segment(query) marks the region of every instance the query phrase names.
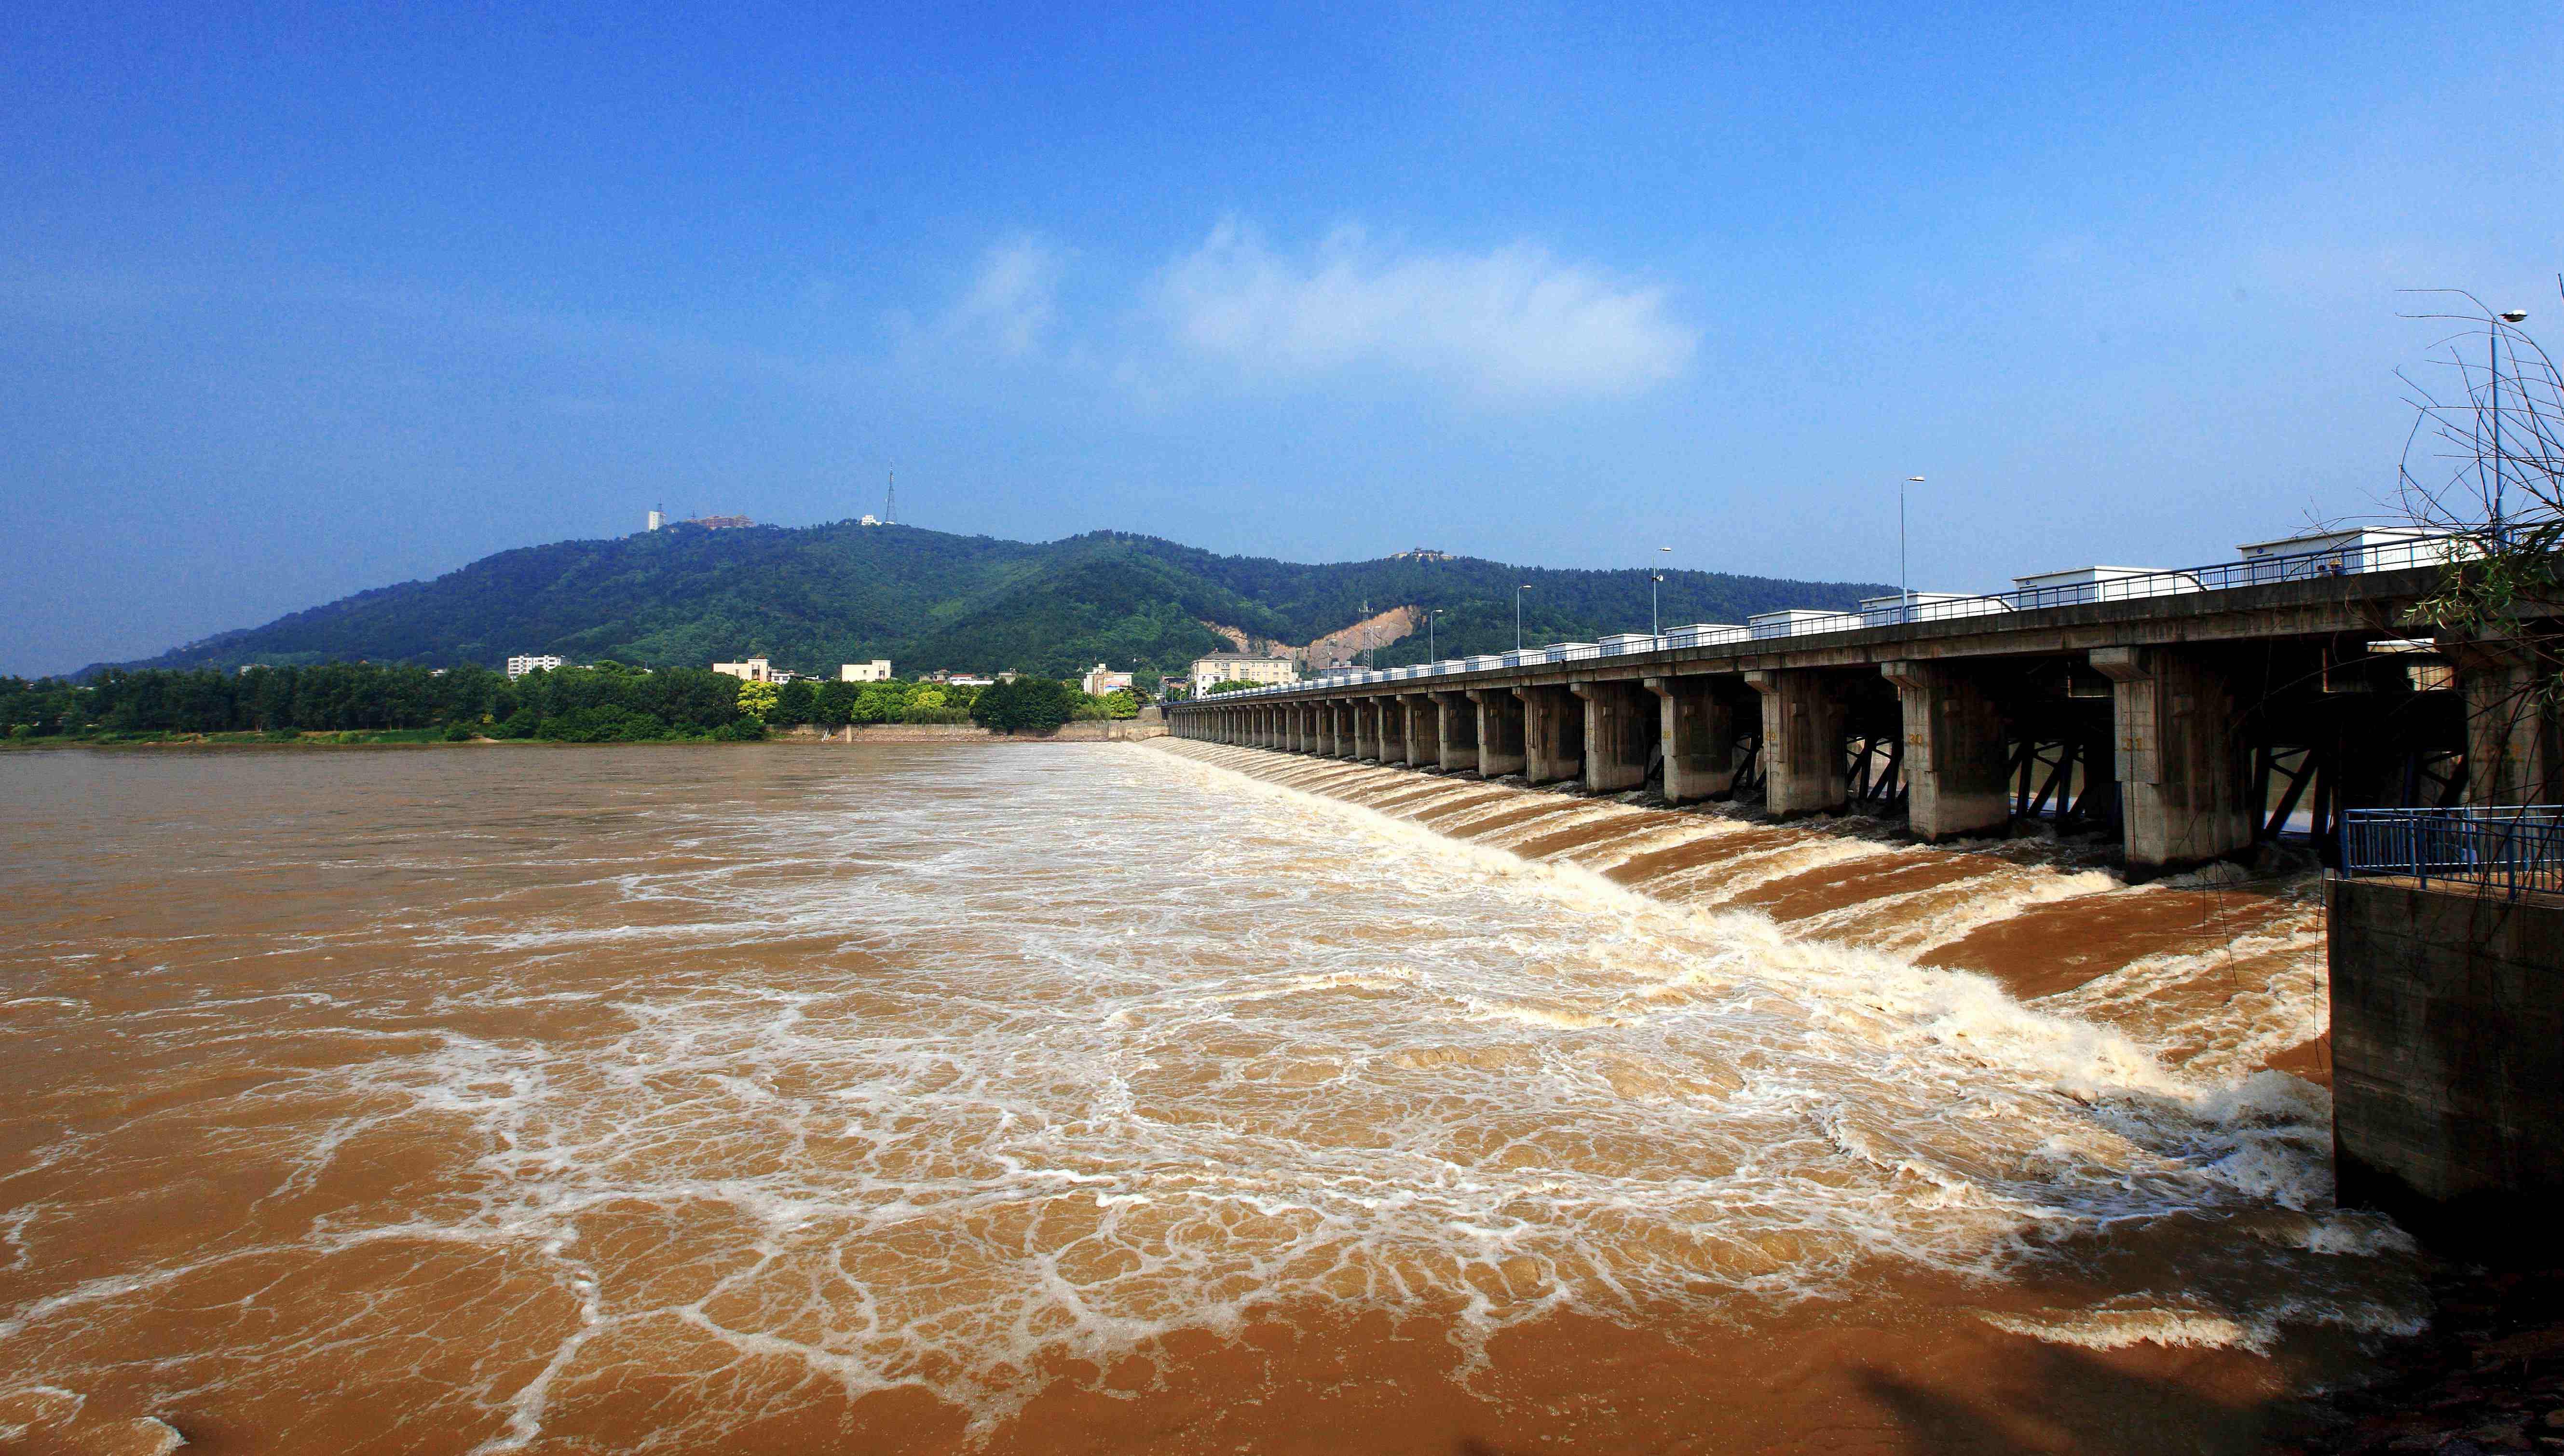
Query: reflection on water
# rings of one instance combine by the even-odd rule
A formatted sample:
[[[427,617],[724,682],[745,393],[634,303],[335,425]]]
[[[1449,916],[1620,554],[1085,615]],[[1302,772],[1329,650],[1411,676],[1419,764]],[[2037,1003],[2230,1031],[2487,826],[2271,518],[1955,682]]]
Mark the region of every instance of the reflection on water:
[[[1509,1449],[2136,1449],[2243,1442],[2274,1394],[2345,1368],[2365,1333],[2409,1325],[2420,1305],[2395,1231],[2328,1206],[2326,1094],[2265,1065],[2321,1033],[2320,940],[2303,897],[2178,885],[2132,890],[2049,844],[1957,853],[1190,743],[1023,748],[677,748],[14,755],[0,761],[8,922],[0,939],[0,1441],[49,1449],[375,1450]]]

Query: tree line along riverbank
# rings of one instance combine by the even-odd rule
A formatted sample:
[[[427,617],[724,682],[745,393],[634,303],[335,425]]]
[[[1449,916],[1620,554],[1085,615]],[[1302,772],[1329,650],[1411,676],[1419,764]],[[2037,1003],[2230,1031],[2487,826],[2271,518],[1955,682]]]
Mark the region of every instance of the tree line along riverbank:
[[[1053,679],[1019,678],[982,689],[894,680],[874,683],[751,683],[705,670],[646,670],[610,663],[529,673],[515,680],[487,669],[340,663],[220,671],[106,671],[87,682],[0,677],[0,738],[23,745],[47,741],[135,742],[182,738],[216,742],[331,740],[385,742],[494,738],[569,742],[757,740],[777,729],[887,724],[971,724],[1001,731],[1050,731],[1069,722],[1136,718],[1141,704],[1129,693],[1096,699]]]

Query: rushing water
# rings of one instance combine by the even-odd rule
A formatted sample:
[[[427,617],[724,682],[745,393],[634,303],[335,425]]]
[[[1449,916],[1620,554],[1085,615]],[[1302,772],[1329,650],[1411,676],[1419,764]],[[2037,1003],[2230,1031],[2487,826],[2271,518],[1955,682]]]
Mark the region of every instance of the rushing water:
[[[2362,1343],[2423,1313],[2401,1235],[2329,1204],[2318,907],[2299,886],[2123,885],[2053,843],[1939,850],[1230,748],[1154,745],[45,752],[0,761],[0,1449],[113,1451],[1621,1450],[2244,1450],[2277,1398],[2357,1369]]]

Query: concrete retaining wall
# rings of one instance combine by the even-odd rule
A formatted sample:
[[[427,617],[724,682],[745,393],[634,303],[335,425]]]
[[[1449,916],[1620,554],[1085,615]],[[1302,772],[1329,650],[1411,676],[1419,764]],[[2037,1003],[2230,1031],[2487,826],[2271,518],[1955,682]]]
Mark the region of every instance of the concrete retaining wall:
[[[2385,879],[2333,880],[2328,885],[2336,1163],[2342,1203],[2384,1208],[2426,1239],[2476,1260],[2551,1255],[2552,1229],[2564,1203],[2564,903],[2508,900]]]

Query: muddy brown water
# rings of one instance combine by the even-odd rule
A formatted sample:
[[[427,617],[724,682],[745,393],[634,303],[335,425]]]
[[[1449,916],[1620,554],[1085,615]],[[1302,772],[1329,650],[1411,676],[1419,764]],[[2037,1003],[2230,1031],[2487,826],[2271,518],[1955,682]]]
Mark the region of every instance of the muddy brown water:
[[[2027,841],[1942,851],[1189,742],[999,751],[934,745],[20,753],[0,769],[0,1450],[188,1451],[2128,1451],[2248,1449],[2300,1389],[2358,1374],[2370,1343],[2425,1313],[2412,1259],[2395,1229],[2329,1204],[2319,906],[2304,883],[2123,885],[2067,847]]]

